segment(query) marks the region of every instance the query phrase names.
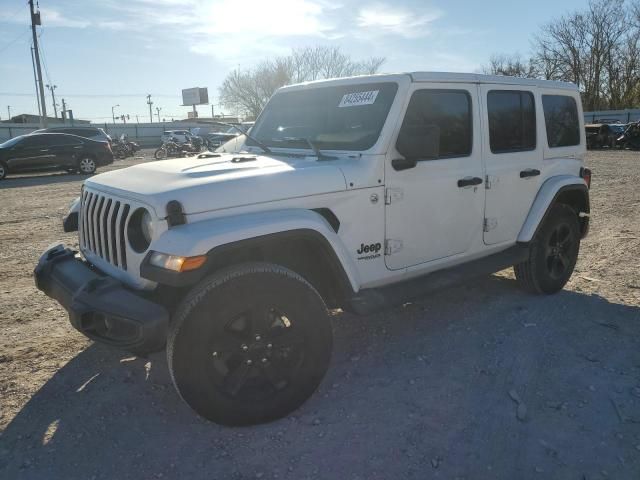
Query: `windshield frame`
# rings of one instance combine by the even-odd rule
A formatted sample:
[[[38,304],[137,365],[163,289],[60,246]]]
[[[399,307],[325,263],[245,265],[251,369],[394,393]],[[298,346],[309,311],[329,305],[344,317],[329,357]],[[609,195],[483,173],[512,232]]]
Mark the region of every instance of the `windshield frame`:
[[[352,90],[352,93],[386,87],[393,89],[390,93],[391,98],[384,118],[381,123],[377,136],[373,142],[365,148],[333,148],[311,137],[312,142],[316,143],[322,152],[332,152],[350,155],[367,153],[378,148],[379,144],[384,140],[384,134],[393,112],[397,106],[399,99],[403,97],[403,82],[396,78],[385,77],[378,78],[358,78],[356,82],[355,79],[341,79],[336,81],[320,82],[316,85],[305,85],[284,87],[273,95],[256,120],[251,129],[253,135],[259,132],[273,102],[278,96],[292,92],[307,91],[334,88]],[[255,138],[266,144],[270,149],[284,152],[291,151],[295,152],[314,151],[311,147],[303,142],[299,145],[293,146],[259,137]],[[246,147],[252,148],[258,146],[249,139],[245,143]]]

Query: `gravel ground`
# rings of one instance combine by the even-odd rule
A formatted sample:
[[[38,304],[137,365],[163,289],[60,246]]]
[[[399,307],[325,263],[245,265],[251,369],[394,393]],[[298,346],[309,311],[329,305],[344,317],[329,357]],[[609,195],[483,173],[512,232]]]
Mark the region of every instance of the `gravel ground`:
[[[61,174],[15,177],[1,182],[0,260],[0,478],[131,479],[174,478],[200,479],[288,478],[393,479],[399,478],[486,479],[640,479],[640,153],[591,151],[587,162],[594,172],[591,234],[584,242],[576,271],[565,291],[547,298],[521,293],[509,270],[386,313],[365,317],[336,313],[333,319],[335,346],[333,364],[319,391],[302,408],[286,419],[257,427],[230,430],[202,420],[180,401],[170,382],[163,353],[140,359],[90,342],[69,326],[64,310],[33,287],[32,270],[41,252],[54,240],[76,245],[75,235],[61,233],[60,218],[79,191],[83,177]],[[117,162],[111,169],[126,166],[144,159]]]

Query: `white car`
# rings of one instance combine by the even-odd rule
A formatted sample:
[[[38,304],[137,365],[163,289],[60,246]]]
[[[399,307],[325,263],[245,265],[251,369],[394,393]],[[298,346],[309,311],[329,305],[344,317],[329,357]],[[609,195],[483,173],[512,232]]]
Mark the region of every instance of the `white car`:
[[[460,279],[514,267],[516,278],[527,291],[549,295],[562,289],[573,273],[581,240],[588,232],[590,171],[584,167],[585,139],[580,93],[574,84],[538,80],[468,74],[418,72],[320,81],[278,89],[248,134],[241,151],[142,164],[89,177],[64,223],[67,232],[78,227],[81,258],[62,244],[45,251],[34,273],[38,287],[66,307],[73,327],[95,340],[143,354],[167,346],[168,367],[179,394],[199,415],[226,425],[256,424],[285,416],[302,404],[316,389],[330,364],[332,331],[327,308],[339,308],[365,315],[434,291]]]
[[[177,139],[181,143],[187,143],[192,135],[190,131],[186,130],[170,130],[168,131],[164,131],[161,136],[161,140],[163,143],[168,141],[173,138]]]

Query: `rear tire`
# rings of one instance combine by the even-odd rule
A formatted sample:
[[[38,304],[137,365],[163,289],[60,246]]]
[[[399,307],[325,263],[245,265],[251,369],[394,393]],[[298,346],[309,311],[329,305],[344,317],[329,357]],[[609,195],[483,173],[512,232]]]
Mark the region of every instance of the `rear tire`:
[[[81,174],[89,175],[95,173],[96,169],[96,163],[94,159],[90,157],[82,157],[78,162],[78,169]]]
[[[0,180],[3,180],[6,176],[8,172],[8,168],[6,164],[5,163],[0,161]]]
[[[167,339],[168,364],[174,385],[185,402],[200,415],[219,424],[237,426],[267,422],[285,416],[302,405],[317,388],[328,368],[332,347],[332,330],[326,307],[318,292],[298,274],[278,265],[263,263],[247,263],[221,271],[206,278],[192,290],[178,308]]]
[[[577,213],[570,206],[563,204],[554,204],[535,236],[530,245],[530,251],[528,260],[514,266],[514,270],[516,278],[524,289],[532,293],[545,294],[552,294],[561,290],[571,277],[578,257],[580,242],[580,228]]]

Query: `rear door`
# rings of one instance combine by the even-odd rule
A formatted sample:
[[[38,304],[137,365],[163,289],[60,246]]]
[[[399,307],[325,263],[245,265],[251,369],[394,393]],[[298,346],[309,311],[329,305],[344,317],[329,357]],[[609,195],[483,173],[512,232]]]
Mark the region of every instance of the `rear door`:
[[[483,237],[485,244],[495,244],[515,241],[518,235],[540,186],[543,153],[542,110],[536,88],[507,85],[481,85],[481,98],[484,104],[483,113],[485,125],[484,132],[483,153],[486,171],[486,184],[484,232]]]
[[[66,166],[75,166],[77,158],[84,150],[84,145],[82,140],[76,136],[60,134],[56,135],[52,135],[49,143],[49,147],[54,157],[50,160],[51,165]]]
[[[469,250],[474,242],[481,242],[484,201],[483,172],[480,133],[480,118],[476,84],[426,84],[418,83],[412,85],[407,107],[397,135],[416,127],[434,132],[433,139],[429,143],[433,148],[410,169],[398,169],[397,159],[403,159],[396,148],[392,148],[385,164],[386,192],[386,264],[389,269],[395,270],[463,254]]]

